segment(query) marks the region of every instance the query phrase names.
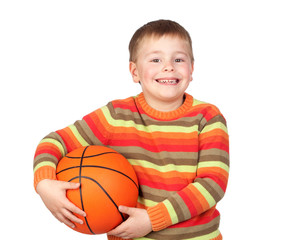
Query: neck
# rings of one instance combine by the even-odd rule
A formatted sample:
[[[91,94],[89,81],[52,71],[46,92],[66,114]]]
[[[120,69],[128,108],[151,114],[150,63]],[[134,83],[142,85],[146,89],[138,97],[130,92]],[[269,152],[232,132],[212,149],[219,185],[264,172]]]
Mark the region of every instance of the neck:
[[[144,95],[146,101],[149,106],[158,111],[164,112],[168,112],[173,111],[177,109],[183,104],[185,97],[186,96],[182,96],[182,98],[174,102],[175,101],[164,102],[166,101],[152,101],[150,98],[150,97]]]

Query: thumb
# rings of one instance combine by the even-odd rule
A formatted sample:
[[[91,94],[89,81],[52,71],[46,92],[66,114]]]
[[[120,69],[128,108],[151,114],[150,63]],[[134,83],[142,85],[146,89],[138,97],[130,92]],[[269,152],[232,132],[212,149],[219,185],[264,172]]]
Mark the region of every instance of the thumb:
[[[123,205],[119,206],[119,208],[118,208],[120,212],[124,213],[128,215],[129,215],[133,214],[134,210],[133,212],[134,208],[129,207],[125,206],[121,206]]]
[[[63,188],[67,190],[68,189],[76,189],[80,187],[80,183],[72,182],[64,182],[63,187]]]

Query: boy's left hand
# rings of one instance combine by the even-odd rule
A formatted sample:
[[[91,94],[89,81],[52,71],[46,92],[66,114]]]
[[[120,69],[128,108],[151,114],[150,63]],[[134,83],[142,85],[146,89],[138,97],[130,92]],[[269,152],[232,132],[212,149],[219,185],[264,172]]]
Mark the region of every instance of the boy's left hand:
[[[128,219],[122,223],[114,229],[107,233],[109,235],[113,235],[117,237],[120,237],[124,239],[143,237],[152,231],[151,221],[150,220],[146,210],[144,209],[127,207],[125,206],[119,206],[119,211],[128,215],[129,215]]]

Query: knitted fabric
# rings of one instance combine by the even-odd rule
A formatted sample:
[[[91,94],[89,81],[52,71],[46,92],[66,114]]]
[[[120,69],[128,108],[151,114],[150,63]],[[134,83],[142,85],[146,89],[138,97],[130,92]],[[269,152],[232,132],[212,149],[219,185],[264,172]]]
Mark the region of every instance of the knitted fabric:
[[[137,96],[121,100],[115,100],[87,115],[82,119],[65,128],[49,134],[38,145],[34,160],[34,186],[44,178],[55,179],[55,171],[58,161],[69,152],[81,146],[94,145],[104,145],[112,148],[126,157],[133,167],[139,180],[140,190],[137,207],[147,209],[152,225],[153,231],[142,239],[211,239],[218,240],[222,239],[219,229],[220,215],[215,206],[222,198],[226,190],[229,170],[229,149],[227,128],[225,119],[218,109],[213,105],[196,100],[190,94],[185,94],[185,100],[181,107],[171,112],[160,112],[150,107],[146,102],[143,93]],[[109,236],[109,239],[120,239]]]

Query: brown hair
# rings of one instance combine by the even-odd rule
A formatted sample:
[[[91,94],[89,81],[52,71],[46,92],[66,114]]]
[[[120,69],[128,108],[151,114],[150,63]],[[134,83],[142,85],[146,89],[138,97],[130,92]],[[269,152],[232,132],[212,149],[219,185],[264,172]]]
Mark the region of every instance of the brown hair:
[[[177,36],[187,41],[188,44],[190,48],[190,56],[193,63],[194,59],[192,48],[192,41],[190,36],[188,32],[179,24],[173,21],[169,20],[156,20],[158,21],[153,21],[146,24],[139,28],[134,34],[130,41],[129,46],[129,50],[130,56],[129,61],[136,62],[137,57],[137,53],[140,42],[147,37],[161,37],[165,35]]]

